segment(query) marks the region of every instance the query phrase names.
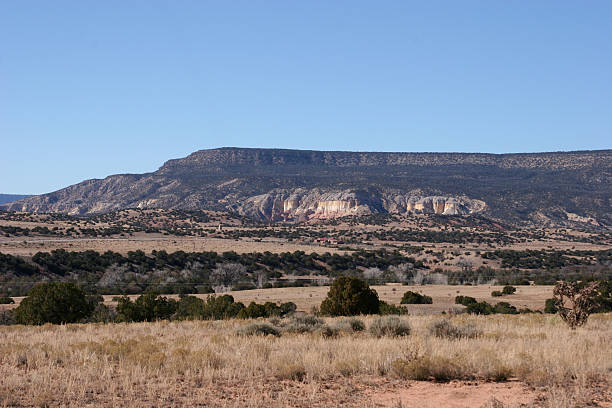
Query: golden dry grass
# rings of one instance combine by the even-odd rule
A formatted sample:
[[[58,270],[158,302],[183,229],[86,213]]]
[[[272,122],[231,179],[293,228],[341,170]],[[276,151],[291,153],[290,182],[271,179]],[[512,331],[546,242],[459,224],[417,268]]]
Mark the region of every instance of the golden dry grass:
[[[31,327],[18,326],[0,327],[0,406],[218,406],[222,407],[339,406],[369,407],[380,406],[402,406],[400,400],[410,400],[412,381],[406,380],[406,366],[421,361],[441,372],[449,372],[457,378],[472,378],[472,385],[506,376],[514,377],[523,383],[507,383],[514,391],[490,395],[511,406],[521,399],[530,398],[529,406],[570,407],[593,403],[603,406],[610,397],[609,381],[612,370],[612,315],[593,315],[586,326],[571,332],[557,316],[539,315],[501,316],[455,316],[450,318],[455,325],[473,324],[483,335],[475,338],[455,340],[433,337],[427,330],[437,316],[411,316],[407,318],[412,328],[411,336],[399,338],[376,338],[365,332],[324,338],[316,334],[284,334],[280,337],[237,337],[236,329],[250,322],[236,320],[224,321],[167,322],[103,325],[99,324]],[[465,405],[449,404],[445,406],[482,406],[467,398]],[[433,395],[418,405],[425,407],[437,398]],[[373,318],[363,318],[368,327]]]

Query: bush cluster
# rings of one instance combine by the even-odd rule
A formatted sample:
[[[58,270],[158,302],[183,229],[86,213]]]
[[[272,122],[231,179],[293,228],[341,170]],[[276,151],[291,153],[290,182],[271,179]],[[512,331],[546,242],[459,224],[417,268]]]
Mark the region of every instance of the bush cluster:
[[[2,323],[17,323],[38,325],[48,323],[58,324],[82,322],[137,322],[163,320],[184,320],[203,319],[216,320],[234,318],[250,318],[283,316],[293,313],[297,307],[292,301],[278,305],[269,301],[262,305],[252,302],[247,308],[240,302],[235,302],[231,295],[210,296],[205,300],[192,296],[181,295],[179,301],[152,293],[142,295],[133,301],[126,296],[116,297],[117,305],[116,310],[112,310],[102,304],[103,298],[99,295],[88,295],[79,287],[72,283],[62,282],[54,282],[36,286],[11,314],[4,313]]]
[[[406,291],[403,296],[400,303],[403,304],[432,304],[432,297],[425,295],[415,292],[411,291]]]
[[[494,291],[490,294],[494,297],[500,297],[506,295],[511,295],[515,293],[516,292],[516,288],[510,285],[505,285],[501,291]]]
[[[246,308],[242,302],[235,302],[231,295],[216,296],[212,295],[205,300],[192,296],[181,295],[178,301],[154,294],[140,295],[133,303],[128,297],[115,298],[118,302],[117,309],[119,321],[131,321],[135,322],[172,319],[177,320],[218,320],[234,318],[240,318],[247,319],[263,317],[282,316],[293,313],[296,309],[296,305],[292,301],[280,305],[270,302],[259,304],[252,302]]]

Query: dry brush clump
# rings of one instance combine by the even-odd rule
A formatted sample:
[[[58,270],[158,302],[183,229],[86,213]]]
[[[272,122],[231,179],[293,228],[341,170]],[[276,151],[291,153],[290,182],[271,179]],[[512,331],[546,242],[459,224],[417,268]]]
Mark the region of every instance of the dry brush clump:
[[[468,324],[460,326],[455,325],[447,319],[440,319],[433,322],[428,328],[431,335],[441,338],[451,339],[474,338],[480,335],[482,333],[472,324]]]
[[[35,399],[50,406],[98,406],[189,405],[206,404],[215,406],[227,391],[226,384],[257,386],[263,382],[290,381],[302,384],[329,383],[341,378],[356,382],[367,377],[445,381],[456,379],[477,379],[499,381],[513,377],[545,390],[559,401],[558,390],[569,385],[585,391],[592,383],[609,384],[612,356],[612,314],[593,315],[587,324],[571,331],[557,315],[485,315],[459,315],[446,318],[454,328],[474,327],[479,336],[438,336],[430,332],[440,318],[433,316],[416,316],[397,318],[400,322],[409,322],[410,331],[408,336],[378,336],[378,331],[360,330],[361,323],[367,328],[382,326],[379,317],[360,317],[350,321],[339,318],[304,318],[317,327],[337,327],[338,336],[322,336],[315,330],[302,333],[282,330],[296,321],[289,318],[248,322],[243,320],[166,322],[107,324],[86,324],[0,327],[0,405],[29,405]],[[280,336],[265,332],[269,326],[279,331]],[[241,330],[265,335],[238,335]],[[241,402],[247,406],[251,396]]]

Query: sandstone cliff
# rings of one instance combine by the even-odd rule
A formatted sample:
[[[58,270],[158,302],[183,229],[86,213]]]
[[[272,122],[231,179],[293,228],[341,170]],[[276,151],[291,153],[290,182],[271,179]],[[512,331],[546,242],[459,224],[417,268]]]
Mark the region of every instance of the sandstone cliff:
[[[242,202],[235,205],[234,210],[242,215],[276,221],[283,221],[333,218],[351,215],[364,215],[376,213],[418,213],[452,215],[469,214],[483,211],[487,205],[482,201],[470,199],[466,197],[457,198],[453,197],[421,197],[412,193],[403,193],[390,191],[379,194],[373,194],[363,191],[323,191],[319,189],[297,189],[293,190],[278,190],[248,198]]]

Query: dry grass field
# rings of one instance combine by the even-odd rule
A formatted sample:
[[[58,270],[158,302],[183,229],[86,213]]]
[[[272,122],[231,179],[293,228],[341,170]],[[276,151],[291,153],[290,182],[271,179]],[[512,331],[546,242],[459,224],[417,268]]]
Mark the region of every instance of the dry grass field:
[[[135,407],[199,406],[206,407],[525,407],[612,407],[610,384],[612,369],[612,315],[592,315],[586,326],[572,332],[557,316],[539,315],[454,316],[445,318],[460,328],[470,324],[479,335],[472,338],[441,338],[433,336],[428,329],[440,316],[412,316],[405,318],[411,328],[411,335],[403,337],[376,337],[367,331],[347,333],[328,338],[316,333],[295,334],[285,333],[280,336],[239,336],[235,330],[252,322],[239,320],[76,325],[30,327],[18,326],[0,327],[0,406],[52,407],[57,406],[82,407],[116,406]],[[428,381],[414,381],[424,366],[427,370]],[[368,328],[375,318],[362,318]],[[338,319],[327,319],[330,325]]]
[[[457,295],[470,296],[480,301],[484,300],[492,304],[502,301],[507,302],[518,308],[528,308],[534,310],[543,310],[545,300],[552,297],[552,286],[516,286],[516,294],[499,297],[492,297],[491,292],[495,290],[501,290],[503,286],[492,286],[488,285],[472,286],[446,285],[427,285],[413,286],[394,284],[383,285],[372,286],[377,292],[380,299],[392,304],[399,305],[403,294],[407,291],[415,291],[432,297],[433,303],[421,305],[406,305],[412,315],[433,314],[463,310],[463,306],[456,305],[454,300]],[[273,302],[277,303],[294,302],[299,311],[310,312],[313,307],[318,307],[326,296],[329,290],[329,286],[274,288],[226,292],[234,297],[235,301],[242,302],[246,305],[253,301],[257,303]],[[16,307],[24,297],[14,297],[15,305],[0,305],[0,310]],[[106,305],[113,305],[113,295],[104,295]],[[205,299],[209,294],[196,294],[195,296]],[[178,299],[178,295],[165,295],[171,298]],[[130,295],[133,300],[140,295]]]
[[[302,251],[309,253],[315,252],[320,253],[326,252],[335,253],[347,252],[338,249],[314,244],[303,244],[288,242],[278,239],[269,239],[258,241],[251,239],[194,238],[174,237],[167,238],[157,234],[142,234],[131,238],[0,238],[0,252],[13,255],[29,256],[39,252],[49,252],[56,249],[64,249],[68,251],[78,251],[93,250],[101,253],[109,250],[118,253],[125,254],[130,251],[142,250],[147,253],[156,250],[164,250],[168,252],[184,251],[189,252],[200,252],[209,251],[221,253],[227,251],[234,251],[238,253],[262,252],[269,251],[274,253]]]
[[[475,286],[441,285],[430,285],[412,286],[391,284],[385,285],[372,286],[377,292],[381,300],[398,305],[405,291],[415,291],[432,297],[433,303],[426,305],[406,305],[411,314],[433,314],[451,310],[460,310],[464,307],[454,304],[456,295],[471,296],[480,301],[484,300],[492,304],[502,301],[508,302],[518,308],[529,308],[533,310],[543,310],[545,300],[552,297],[552,286],[517,286],[517,292],[513,295],[501,297],[492,297],[491,292],[495,290],[501,290],[503,286],[491,286],[487,285]],[[252,301],[262,303],[267,301],[278,302],[284,302],[293,301],[298,306],[298,310],[309,311],[315,306],[319,306],[329,291],[329,286],[315,287],[267,289],[229,292],[236,300],[247,304]]]

